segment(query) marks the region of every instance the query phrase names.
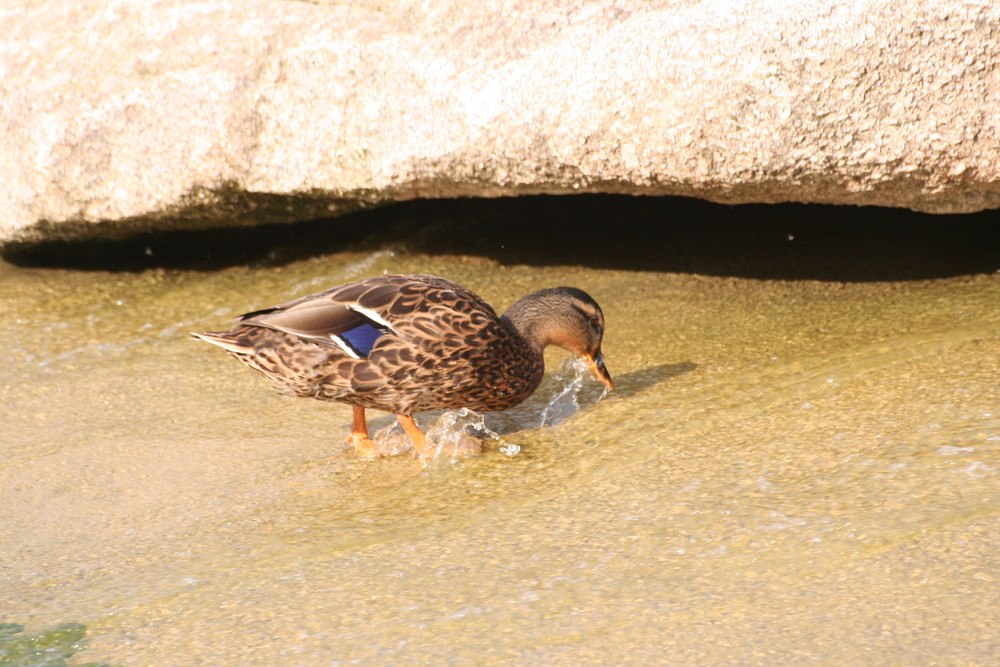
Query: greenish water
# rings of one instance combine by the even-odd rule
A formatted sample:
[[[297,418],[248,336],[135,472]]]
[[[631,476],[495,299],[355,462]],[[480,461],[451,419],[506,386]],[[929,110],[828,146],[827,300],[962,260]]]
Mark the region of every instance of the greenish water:
[[[14,667],[65,667],[71,663],[67,662],[77,653],[86,648],[86,627],[78,623],[65,623],[53,628],[32,632],[25,632],[24,626],[14,623],[0,623],[0,665]],[[73,662],[80,667],[112,667],[104,663],[85,663]]]
[[[126,665],[219,664],[902,664],[992,664],[1000,646],[1000,500],[1000,265],[995,222],[978,218],[944,231],[922,217],[881,223],[878,212],[852,212],[754,207],[745,223],[724,207],[675,210],[649,202],[594,199],[561,208],[553,202],[416,205],[348,221],[374,221],[371,237],[341,245],[321,232],[293,228],[253,249],[253,233],[236,264],[215,256],[232,237],[222,236],[192,265],[183,251],[198,236],[142,239],[142,246],[111,245],[108,257],[131,252],[124,271],[30,265],[20,254],[0,266],[0,486],[3,490],[0,561],[5,619],[34,629],[86,623],[89,646],[74,658]],[[187,332],[218,329],[238,314],[382,271],[438,273],[470,286],[501,309],[535,288],[564,284],[585,288],[602,304],[608,321],[604,352],[618,389],[604,398],[592,382],[550,404],[576,377],[561,351],[550,351],[547,383],[526,406],[485,419],[505,444],[487,437],[483,453],[459,460],[439,459],[425,470],[406,456],[356,462],[342,443],[351,422],[348,407],[274,395],[262,380],[219,351],[187,339]],[[376,430],[393,420],[372,414]]]

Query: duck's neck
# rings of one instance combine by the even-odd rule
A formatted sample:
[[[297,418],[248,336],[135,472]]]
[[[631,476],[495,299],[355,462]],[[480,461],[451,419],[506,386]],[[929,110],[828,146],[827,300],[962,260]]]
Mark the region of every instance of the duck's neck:
[[[541,323],[545,321],[545,314],[543,306],[537,299],[533,299],[528,296],[514,303],[501,317],[501,322],[511,335],[520,342],[534,354],[541,356],[546,345],[550,342]]]

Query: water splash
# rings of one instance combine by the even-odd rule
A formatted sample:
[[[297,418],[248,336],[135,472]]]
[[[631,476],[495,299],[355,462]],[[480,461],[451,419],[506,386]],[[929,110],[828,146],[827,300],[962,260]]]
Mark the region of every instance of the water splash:
[[[427,445],[433,452],[429,458],[437,458],[443,455],[455,459],[479,453],[483,450],[483,440],[493,440],[499,443],[499,451],[509,456],[515,455],[521,450],[518,445],[507,442],[495,431],[486,426],[484,415],[467,408],[442,412],[430,426],[426,427]],[[377,431],[374,436],[380,456],[392,456],[412,449],[412,444],[396,421]]]
[[[553,376],[553,380],[556,386],[563,386],[549,401],[542,411],[539,426],[555,426],[569,417],[581,408],[581,394],[591,373],[583,358],[571,356],[566,358]],[[603,386],[603,390],[593,403],[600,402],[608,393],[608,388]]]
[[[609,389],[591,380],[589,368],[583,359],[571,356],[566,358],[546,383],[549,389],[541,391],[528,402],[532,403],[506,412],[500,430],[504,432],[557,425],[584,407],[598,403],[608,394]],[[455,459],[479,453],[483,450],[483,441],[495,441],[502,453],[512,457],[520,452],[520,446],[505,441],[499,433],[486,425],[484,415],[467,408],[442,412],[430,425],[424,424],[428,447],[434,451],[429,458],[449,457]],[[374,433],[373,438],[377,444],[377,456],[393,456],[412,449],[412,444],[400,426],[395,421]],[[491,419],[496,427],[499,413],[491,413]],[[546,400],[544,395],[553,392]]]
[[[485,416],[467,408],[463,408],[456,411],[446,411],[441,416],[427,432],[429,441],[439,448],[442,453],[453,452],[460,453],[465,452],[469,440],[477,440],[478,447],[475,451],[481,451],[481,440],[491,439],[500,443],[499,450],[510,457],[521,451],[518,445],[504,441],[500,435],[485,425]]]

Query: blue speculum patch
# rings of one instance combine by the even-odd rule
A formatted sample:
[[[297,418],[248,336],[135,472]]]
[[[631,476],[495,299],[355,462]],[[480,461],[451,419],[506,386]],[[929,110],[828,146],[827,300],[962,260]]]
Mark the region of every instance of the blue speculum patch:
[[[338,335],[340,338],[360,356],[367,357],[371,351],[377,339],[385,333],[385,330],[367,322]]]

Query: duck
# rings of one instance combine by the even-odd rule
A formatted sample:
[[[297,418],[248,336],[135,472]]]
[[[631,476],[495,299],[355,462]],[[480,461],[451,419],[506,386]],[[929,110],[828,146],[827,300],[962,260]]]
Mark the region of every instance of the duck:
[[[365,278],[237,317],[237,327],[225,332],[191,333],[192,337],[216,345],[264,377],[280,392],[352,405],[353,417],[348,442],[359,458],[373,458],[377,449],[367,430],[366,409],[393,413],[412,443],[414,457],[423,460],[428,450],[427,438],[413,418],[418,412],[465,408],[482,412],[505,410],[520,404],[536,390],[544,375],[544,349],[552,344],[584,359],[593,377],[611,390],[615,387],[601,351],[605,322],[602,309],[589,294],[575,287],[551,287],[523,296],[499,316],[491,305],[471,290],[443,277],[423,274],[398,274]]]

